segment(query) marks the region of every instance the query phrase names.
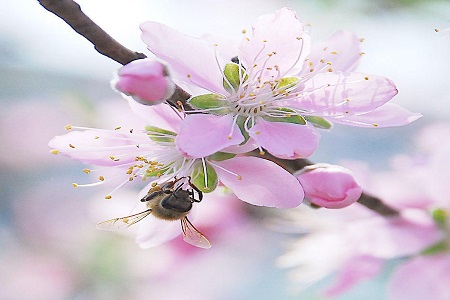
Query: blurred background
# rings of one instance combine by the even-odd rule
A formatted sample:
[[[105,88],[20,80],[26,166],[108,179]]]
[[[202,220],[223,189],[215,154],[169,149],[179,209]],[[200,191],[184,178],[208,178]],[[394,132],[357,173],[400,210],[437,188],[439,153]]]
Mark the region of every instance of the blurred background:
[[[89,42],[77,34],[64,22],[41,7],[36,0],[3,1],[0,13],[0,260],[0,299],[216,299],[323,299],[319,292],[323,282],[299,293],[289,278],[289,270],[278,268],[274,262],[284,253],[292,235],[288,228],[273,225],[283,212],[245,206],[239,203],[228,209],[228,202],[213,209],[215,214],[223,216],[212,225],[197,226],[208,233],[214,247],[207,251],[190,247],[177,240],[162,246],[145,250],[139,248],[131,235],[120,235],[96,230],[95,225],[104,219],[103,210],[114,210],[110,203],[104,200],[101,189],[73,189],[71,182],[87,182],[86,175],[81,171],[85,166],[64,157],[49,154],[48,142],[53,136],[64,134],[64,125],[101,126],[125,104],[122,98],[110,88],[110,81],[119,64],[97,53]],[[374,171],[385,168],[394,154],[412,151],[411,140],[415,133],[427,124],[449,118],[450,85],[448,74],[450,67],[450,37],[448,32],[435,33],[435,29],[450,28],[450,1],[390,0],[309,1],[263,0],[232,1],[182,0],[148,1],[78,0],[84,12],[118,41],[133,50],[148,53],[140,39],[139,23],[150,20],[162,22],[185,33],[198,36],[208,32],[239,37],[241,30],[254,22],[258,16],[286,6],[294,8],[303,23],[311,23],[313,42],[325,39],[338,29],[349,29],[365,39],[362,46],[365,53],[358,70],[388,77],[395,82],[400,92],[393,101],[414,112],[421,112],[425,117],[406,127],[374,130],[336,126],[331,132],[323,132],[320,148],[311,159],[317,162],[338,163],[349,159],[365,161]],[[384,281],[389,274],[388,270],[372,281],[366,282],[337,299],[383,299]],[[122,191],[121,198],[134,199],[137,190]]]

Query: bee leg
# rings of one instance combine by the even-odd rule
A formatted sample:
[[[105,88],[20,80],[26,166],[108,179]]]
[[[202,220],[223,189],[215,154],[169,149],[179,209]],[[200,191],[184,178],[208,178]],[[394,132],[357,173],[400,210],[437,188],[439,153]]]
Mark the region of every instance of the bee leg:
[[[191,187],[193,190],[190,190],[189,193],[191,197],[194,201],[195,202],[201,202],[202,198],[203,200],[203,195],[202,191],[195,186],[191,181],[191,177],[189,175],[188,177],[188,182]],[[198,199],[196,199],[193,191],[194,189],[196,191],[198,195]]]

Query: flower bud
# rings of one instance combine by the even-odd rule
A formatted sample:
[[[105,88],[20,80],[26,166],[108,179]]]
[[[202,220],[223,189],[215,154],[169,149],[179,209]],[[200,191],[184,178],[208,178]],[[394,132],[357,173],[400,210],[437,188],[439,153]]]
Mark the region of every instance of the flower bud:
[[[117,90],[129,96],[131,96],[138,102],[145,105],[155,105],[163,102],[173,94],[175,89],[175,85],[170,78],[166,65],[162,62],[158,60],[148,59],[140,59],[131,62],[118,70],[117,78],[112,83]]]
[[[305,193],[305,197],[313,204],[317,206],[329,208],[342,208],[352,204],[358,200],[362,193],[362,189],[354,178],[350,170],[344,168],[336,165],[322,164],[317,164],[309,166],[294,174],[300,182],[303,187]]]

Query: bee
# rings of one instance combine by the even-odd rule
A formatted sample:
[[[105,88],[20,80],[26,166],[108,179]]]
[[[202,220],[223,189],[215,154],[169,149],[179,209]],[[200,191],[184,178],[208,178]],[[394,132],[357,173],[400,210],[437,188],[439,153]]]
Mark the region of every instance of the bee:
[[[135,224],[151,214],[157,218],[169,221],[180,220],[183,237],[184,241],[190,244],[198,247],[207,249],[211,247],[209,240],[198,230],[197,230],[189,220],[187,216],[191,210],[194,202],[199,202],[203,199],[203,194],[191,181],[190,177],[182,177],[168,182],[161,186],[157,185],[151,188],[147,194],[140,201],[145,202],[148,209],[139,213],[127,216],[112,219],[102,222],[97,225],[98,229],[113,231],[123,229]],[[187,190],[182,188],[184,184],[179,184],[176,188],[175,186],[180,180],[186,178],[190,187]]]

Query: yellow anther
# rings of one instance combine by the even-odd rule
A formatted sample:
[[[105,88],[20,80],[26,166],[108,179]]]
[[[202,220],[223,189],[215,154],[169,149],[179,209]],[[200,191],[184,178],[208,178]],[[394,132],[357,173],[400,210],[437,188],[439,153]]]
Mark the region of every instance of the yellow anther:
[[[260,153],[259,151],[260,155],[265,155],[265,151],[261,150],[260,149]]]
[[[331,67],[326,70],[329,72],[333,72],[333,69]]]
[[[72,129],[72,125],[69,124],[64,127],[66,131],[67,130],[71,130]]]
[[[238,175],[237,178],[238,180],[242,180],[242,176]]]
[[[79,187],[78,186],[78,184],[76,183],[72,183],[72,186],[75,188]]]
[[[54,155],[59,154],[59,150],[55,149],[54,149],[50,150],[51,155],[52,154],[56,154]]]
[[[367,77],[364,77],[365,80],[369,80],[369,77],[365,76]]]
[[[84,168],[82,171],[87,174],[88,174],[92,171],[90,169]]]
[[[314,72],[314,70],[316,69],[312,68],[308,71],[310,72]]]
[[[311,68],[312,64],[313,66],[313,62],[309,61],[308,64]]]
[[[359,40],[360,42],[364,42],[365,38],[360,38]]]
[[[232,138],[231,134],[230,136],[229,134],[227,138],[231,140]]]
[[[99,136],[95,136],[94,139],[99,139]]]
[[[107,200],[109,200],[113,197],[110,195],[109,195],[105,196],[106,201]]]
[[[365,55],[365,52],[360,52],[359,55],[361,56]]]
[[[103,176],[99,176],[99,180],[102,181],[106,180],[105,179]]]
[[[334,55],[339,53],[336,51],[331,51],[330,54],[334,54]]]
[[[247,32],[246,28],[245,30],[244,28],[241,32],[242,34],[246,34]]]
[[[121,126],[117,126],[117,128],[116,126],[114,130],[118,130],[121,129]]]
[[[380,125],[376,123],[373,123],[374,128],[375,127],[378,127]]]
[[[75,146],[71,144],[69,144],[70,149],[71,148],[75,148]]]

